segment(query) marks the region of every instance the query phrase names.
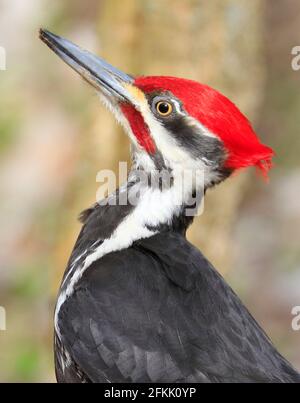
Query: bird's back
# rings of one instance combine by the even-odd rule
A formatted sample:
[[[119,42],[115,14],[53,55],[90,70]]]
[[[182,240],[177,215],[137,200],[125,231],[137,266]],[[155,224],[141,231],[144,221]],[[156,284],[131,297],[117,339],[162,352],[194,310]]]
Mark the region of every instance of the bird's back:
[[[227,284],[200,252],[181,235],[170,231],[134,243],[130,248],[108,254],[92,264],[77,283],[73,293],[61,307],[58,317],[60,333],[56,348],[56,368],[59,381],[78,382],[88,381],[95,382],[300,382],[300,376],[275,349],[263,331]]]

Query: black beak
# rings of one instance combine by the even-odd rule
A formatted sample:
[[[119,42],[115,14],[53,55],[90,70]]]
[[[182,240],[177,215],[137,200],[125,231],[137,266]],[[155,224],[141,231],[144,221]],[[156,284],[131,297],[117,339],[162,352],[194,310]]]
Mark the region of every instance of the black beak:
[[[112,66],[100,58],[81,48],[71,42],[48,31],[41,29],[40,32],[40,39],[45,43],[64,61],[84,78],[88,82],[110,99],[115,101],[126,102],[130,102],[131,95],[128,89],[133,83],[135,79]]]

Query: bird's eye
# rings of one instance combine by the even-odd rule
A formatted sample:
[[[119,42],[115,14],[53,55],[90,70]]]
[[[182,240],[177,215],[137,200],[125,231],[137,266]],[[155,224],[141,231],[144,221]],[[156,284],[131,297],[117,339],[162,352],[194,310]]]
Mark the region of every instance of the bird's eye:
[[[164,117],[168,116],[172,113],[173,109],[173,107],[171,103],[166,101],[159,101],[156,105],[156,110],[160,115]]]

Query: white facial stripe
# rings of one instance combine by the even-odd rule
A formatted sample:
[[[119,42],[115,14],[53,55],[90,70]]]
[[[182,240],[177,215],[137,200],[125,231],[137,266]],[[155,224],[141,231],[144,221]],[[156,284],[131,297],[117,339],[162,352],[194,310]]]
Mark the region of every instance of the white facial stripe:
[[[172,102],[175,107],[175,109],[177,113],[177,114],[184,115],[186,114],[181,110],[181,104],[179,103],[180,102],[174,99],[172,99]]]
[[[195,127],[198,128],[199,132],[201,132],[201,135],[204,135],[209,137],[218,138],[215,134],[210,131],[196,119],[188,115],[186,117],[186,121],[188,125],[189,123],[191,127]]]
[[[184,163],[184,168],[193,169],[191,168],[199,169],[200,161],[195,162],[187,151],[178,146],[176,141],[155,117],[152,112],[144,93],[138,88],[129,84],[124,84],[125,87],[130,95],[131,102],[142,115],[147,126],[154,141],[171,168],[173,164],[180,164]],[[153,162],[149,155],[140,145],[131,129],[129,122],[124,116],[117,103],[112,103],[109,97],[100,93],[100,99],[108,108],[113,113],[117,120],[124,128],[135,147],[135,153],[138,159],[143,161],[148,167],[153,166]],[[217,137],[194,118],[184,114],[181,110],[180,102],[173,98],[172,101],[178,114],[185,115],[187,123],[198,128],[201,134],[211,137]],[[207,161],[203,161],[202,164],[204,169],[204,165],[207,166]]]
[[[188,152],[178,145],[176,140],[155,117],[151,110],[148,102],[143,92],[136,87],[126,84],[126,88],[131,94],[132,102],[142,115],[149,129],[151,135],[157,147],[163,155],[166,165],[172,169],[202,169],[205,174],[205,181],[206,185],[217,180],[219,175],[214,171],[210,171],[211,162],[204,158],[195,160]],[[118,105],[112,104],[105,96],[100,94],[101,99],[105,104],[114,114],[119,123],[122,125],[134,145],[134,153],[137,164],[144,167],[148,171],[155,168],[152,160],[148,153],[141,147],[131,129],[129,122],[124,116]],[[211,132],[195,118],[185,114],[181,110],[180,102],[173,98],[173,102],[178,113],[186,116],[186,122],[193,127],[197,127],[201,134],[210,137],[217,138],[217,136]]]

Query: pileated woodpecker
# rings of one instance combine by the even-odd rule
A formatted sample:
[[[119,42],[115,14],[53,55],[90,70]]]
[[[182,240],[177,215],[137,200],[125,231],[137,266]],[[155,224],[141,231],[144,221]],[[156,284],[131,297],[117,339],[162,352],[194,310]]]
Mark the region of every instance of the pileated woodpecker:
[[[60,288],[55,315],[55,360],[57,380],[63,382],[300,382],[300,376],[280,354],[234,292],[204,256],[186,240],[186,230],[192,219],[186,211],[197,190],[197,181],[192,180],[191,186],[183,191],[178,178],[186,170],[203,172],[205,190],[222,181],[239,168],[257,166],[265,175],[271,166],[273,151],[259,141],[249,122],[233,103],[214,89],[193,81],[171,77],[132,77],[118,70],[99,58],[68,41],[45,30],[40,30],[40,37],[52,50],[96,89],[104,103],[110,108],[131,139],[133,167],[126,184],[113,194],[117,201],[126,190],[128,203],[98,203],[81,214],[83,226],[72,253]],[[148,177],[154,172],[169,171],[172,180],[165,186],[153,186],[151,181],[141,182],[137,178],[136,172],[143,172]],[[130,193],[138,190],[137,204],[129,203]]]

